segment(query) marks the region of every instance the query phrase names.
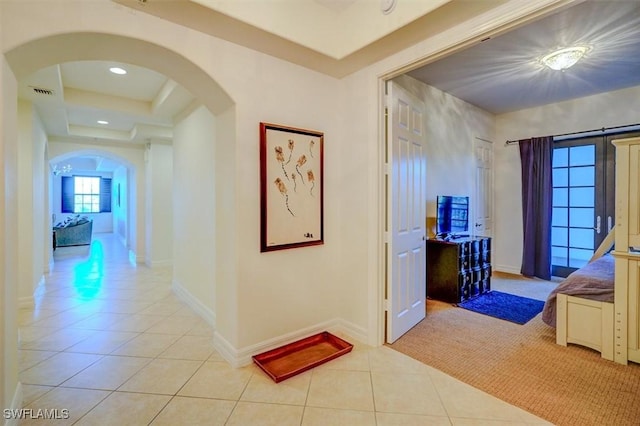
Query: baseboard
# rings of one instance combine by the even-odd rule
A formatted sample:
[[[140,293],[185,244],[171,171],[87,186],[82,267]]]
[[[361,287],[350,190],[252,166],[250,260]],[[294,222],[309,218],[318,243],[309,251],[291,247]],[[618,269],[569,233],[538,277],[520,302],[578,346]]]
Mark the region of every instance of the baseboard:
[[[145,264],[151,268],[156,267],[168,267],[173,266],[173,262],[171,258],[166,260],[154,261],[146,261]]]
[[[45,279],[42,275],[39,281],[35,288],[32,296],[20,297],[18,301],[18,305],[19,309],[30,309],[35,307],[35,298],[42,294],[46,291],[45,284]]]
[[[510,266],[498,265],[493,265],[493,270],[499,272],[509,273],[510,274],[521,275],[521,273],[520,268],[515,268]]]
[[[20,297],[18,300],[18,308],[21,309],[31,309],[35,307],[35,299],[32,295],[27,297]]]
[[[202,318],[213,328],[215,329],[216,325],[216,316],[215,312],[203,304],[200,300],[195,297],[182,285],[174,280],[172,283],[172,289],[178,298],[184,302]]]
[[[350,322],[340,318],[338,328],[334,330],[328,330],[330,331],[334,331],[346,334],[351,338],[361,343],[365,343],[368,342],[368,332],[366,328],[362,327]]]
[[[333,333],[340,333],[360,342],[366,342],[366,330],[350,322],[340,319],[333,319],[299,330],[276,337],[238,350],[216,331],[214,334],[214,346],[221,356],[235,368],[243,367],[252,363],[252,356],[310,336],[325,331],[329,331]]]
[[[21,382],[18,382],[14,394],[11,405],[11,407],[8,407],[10,413],[18,413],[23,407],[23,396],[24,398],[23,390]],[[9,418],[5,418],[4,426],[18,426],[20,422],[19,414],[15,416],[9,416]],[[6,417],[6,412],[4,413]]]
[[[131,263],[138,264],[144,264],[145,260],[143,256],[137,256],[137,255],[134,251],[130,250],[129,251],[129,260]]]
[[[46,290],[45,282],[45,278],[43,274],[40,279],[34,291],[34,297],[36,298],[40,296],[45,294]]]

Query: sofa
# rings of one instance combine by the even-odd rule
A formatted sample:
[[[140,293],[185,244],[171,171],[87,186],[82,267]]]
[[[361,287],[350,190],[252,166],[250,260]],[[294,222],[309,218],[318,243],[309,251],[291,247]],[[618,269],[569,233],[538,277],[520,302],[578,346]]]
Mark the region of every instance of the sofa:
[[[88,245],[91,243],[92,233],[92,221],[86,217],[74,216],[66,219],[65,222],[59,223],[53,228],[53,245],[54,249],[57,247],[71,246]]]

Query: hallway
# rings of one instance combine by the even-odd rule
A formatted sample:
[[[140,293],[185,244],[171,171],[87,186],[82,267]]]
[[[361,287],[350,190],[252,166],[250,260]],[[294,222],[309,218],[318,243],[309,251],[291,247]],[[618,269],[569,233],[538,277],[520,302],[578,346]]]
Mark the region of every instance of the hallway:
[[[308,372],[276,384],[254,365],[233,370],[213,348],[213,330],[171,292],[171,270],[167,268],[150,268],[129,263],[127,251],[112,234],[94,234],[92,246],[56,249],[54,269],[46,278],[45,288],[36,298],[35,309],[20,309],[20,379],[23,389],[25,410],[20,424],[137,425],[205,424],[210,425],[401,425],[542,424],[546,422],[386,347],[372,348],[343,337],[355,344],[353,352]],[[57,420],[36,419],[40,409],[56,414]]]

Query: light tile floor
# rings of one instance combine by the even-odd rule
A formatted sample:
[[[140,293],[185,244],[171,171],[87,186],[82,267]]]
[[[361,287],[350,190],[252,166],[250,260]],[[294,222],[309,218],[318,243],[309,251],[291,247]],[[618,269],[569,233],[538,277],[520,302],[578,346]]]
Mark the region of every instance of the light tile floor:
[[[171,271],[166,268],[150,268],[131,264],[124,249],[111,234],[97,234],[91,248],[57,249],[54,269],[46,278],[46,290],[38,296],[35,308],[20,310],[20,380],[23,385],[25,408],[57,410],[60,417],[70,416],[60,420],[24,419],[19,424],[136,425],[380,425],[538,425],[546,422],[518,408],[505,403],[387,347],[372,348],[347,338],[355,344],[353,352],[277,385],[254,365],[234,369],[220,357],[212,345],[212,329],[170,291]]]

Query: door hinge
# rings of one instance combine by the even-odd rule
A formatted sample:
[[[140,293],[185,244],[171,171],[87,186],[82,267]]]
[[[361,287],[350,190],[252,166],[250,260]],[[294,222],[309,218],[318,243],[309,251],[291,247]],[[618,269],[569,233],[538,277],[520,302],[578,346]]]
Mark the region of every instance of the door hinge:
[[[390,304],[389,299],[385,299],[384,302],[384,310],[386,311],[390,311]]]

